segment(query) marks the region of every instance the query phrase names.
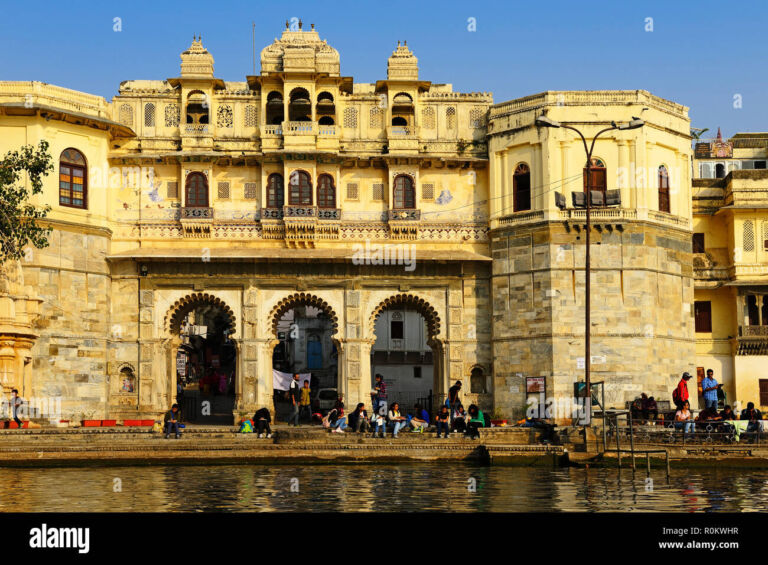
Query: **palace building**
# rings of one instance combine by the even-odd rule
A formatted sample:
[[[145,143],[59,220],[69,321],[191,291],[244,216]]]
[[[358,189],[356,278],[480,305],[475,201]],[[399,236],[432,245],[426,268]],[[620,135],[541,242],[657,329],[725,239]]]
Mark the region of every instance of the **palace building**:
[[[369,401],[374,374],[380,372],[402,406],[441,404],[451,383],[463,381],[463,401],[519,419],[530,395],[570,398],[584,367],[584,209],[576,205],[585,188],[585,151],[572,130],[537,127],[540,114],[581,129],[589,140],[599,130],[640,117],[646,124],[637,130],[611,130],[597,139],[591,166],[592,190],[608,197],[608,205],[592,211],[592,381],[604,382],[608,406],[623,406],[642,392],[667,400],[682,371],[691,370],[698,355],[693,313],[700,281],[692,252],[691,138],[688,108],[641,91],[546,92],[495,105],[490,93],[462,93],[420,77],[417,58],[404,41],[388,58],[386,79],[360,84],[341,74],[340,55],[313,29],[288,29],[261,52],[261,73],[236,83],[215,77],[214,60],[198,37],[181,56],[180,75],[170,79],[123,81],[113,101],[39,82],[0,82],[0,149],[2,153],[47,139],[56,165],[36,203],[49,205],[50,247],[31,250],[0,279],[0,374],[4,391],[16,386],[26,398],[61,396],[65,415],[111,418],[153,417],[168,409],[182,383],[185,414],[193,421],[229,421],[265,405],[279,412],[283,395],[274,391],[273,371],[311,375],[312,387],[344,393],[346,406]]]

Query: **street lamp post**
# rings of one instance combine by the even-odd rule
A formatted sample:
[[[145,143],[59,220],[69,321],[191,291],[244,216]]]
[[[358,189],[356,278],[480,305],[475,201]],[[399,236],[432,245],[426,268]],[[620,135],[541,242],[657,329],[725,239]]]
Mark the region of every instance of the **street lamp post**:
[[[591,265],[590,258],[591,236],[591,179],[592,155],[596,140],[602,134],[608,131],[637,129],[644,125],[644,121],[635,117],[627,124],[617,125],[616,122],[611,122],[611,126],[598,131],[594,136],[588,148],[585,136],[576,128],[553,120],[542,114],[535,121],[536,125],[540,127],[562,128],[569,129],[577,133],[582,140],[586,155],[586,221],[585,230],[586,234],[585,263],[585,356],[584,360],[585,372],[585,384],[587,400],[587,424],[591,423],[591,356]]]

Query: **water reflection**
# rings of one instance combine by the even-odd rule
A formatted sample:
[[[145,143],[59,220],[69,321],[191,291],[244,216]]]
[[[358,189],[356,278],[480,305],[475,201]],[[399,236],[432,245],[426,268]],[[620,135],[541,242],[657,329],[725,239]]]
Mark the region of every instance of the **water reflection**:
[[[113,512],[119,511],[186,512],[246,511],[312,512],[321,511],[367,512],[398,511],[504,512],[509,511],[578,511],[599,512],[622,511],[676,511],[681,512],[768,511],[768,471],[674,469],[668,483],[663,471],[652,472],[652,484],[647,483],[644,471],[633,475],[630,469],[599,469],[492,467],[462,463],[439,464],[291,465],[127,467],[99,467],[43,469],[1,469],[0,512],[80,511]]]

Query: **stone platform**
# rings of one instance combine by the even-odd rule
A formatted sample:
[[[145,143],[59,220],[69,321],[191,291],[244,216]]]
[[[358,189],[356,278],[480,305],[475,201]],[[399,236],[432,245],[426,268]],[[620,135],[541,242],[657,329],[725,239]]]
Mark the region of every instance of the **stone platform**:
[[[185,429],[181,439],[165,439],[162,433],[153,432],[147,428],[63,428],[16,430],[0,430],[0,466],[55,466],[93,464],[104,465],[249,463],[312,462],[362,462],[451,461],[468,460],[528,464],[550,464],[563,454],[563,447],[535,444],[536,434],[528,429],[497,428],[481,430],[481,438],[473,440],[457,434],[447,439],[435,437],[434,433],[401,432],[398,438],[374,438],[367,434],[333,434],[319,427],[274,427],[272,439],[258,438],[256,434],[239,434],[235,426],[191,426]]]

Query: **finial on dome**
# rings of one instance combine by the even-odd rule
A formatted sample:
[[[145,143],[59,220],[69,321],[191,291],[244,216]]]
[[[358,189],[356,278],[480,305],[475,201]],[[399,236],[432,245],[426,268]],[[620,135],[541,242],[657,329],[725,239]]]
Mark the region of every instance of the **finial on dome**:
[[[301,19],[299,19],[299,24],[298,22],[299,28],[299,30],[302,30],[303,26],[303,23]]]
[[[315,24],[313,23],[311,23],[311,30],[315,31],[314,30],[315,28]]]

